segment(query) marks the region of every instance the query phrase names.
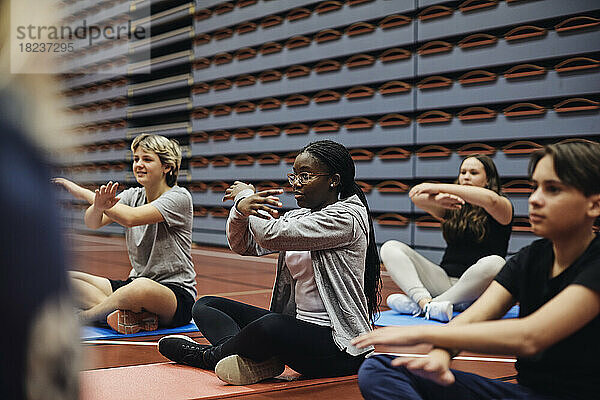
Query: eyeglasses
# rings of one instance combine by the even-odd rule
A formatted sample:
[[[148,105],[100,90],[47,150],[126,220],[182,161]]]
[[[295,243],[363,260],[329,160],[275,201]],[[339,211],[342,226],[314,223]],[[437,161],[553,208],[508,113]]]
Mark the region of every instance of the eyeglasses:
[[[287,174],[289,183],[293,186],[295,184],[296,180],[298,180],[300,184],[304,185],[310,182],[319,176],[328,176],[331,174],[325,173],[317,173],[305,172],[301,172],[297,174],[293,173],[289,173],[288,176]]]

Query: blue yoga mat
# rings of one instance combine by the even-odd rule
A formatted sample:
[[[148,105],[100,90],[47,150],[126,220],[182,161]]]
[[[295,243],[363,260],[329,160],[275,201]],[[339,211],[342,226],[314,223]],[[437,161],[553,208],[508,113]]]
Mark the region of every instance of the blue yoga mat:
[[[81,340],[88,340],[113,339],[120,338],[127,338],[148,336],[157,335],[175,334],[180,333],[195,332],[199,330],[193,322],[186,325],[174,328],[164,329],[160,329],[153,331],[143,331],[133,334],[121,334],[110,328],[106,328],[91,326],[84,326],[81,330]]]
[[[444,324],[441,322],[432,320],[428,320],[423,317],[414,317],[410,315],[396,313],[394,310],[388,310],[380,313],[375,322],[375,326],[406,326],[430,324]],[[517,305],[511,308],[503,318],[517,318],[519,313],[519,306]],[[459,314],[457,311],[452,314],[455,316]]]

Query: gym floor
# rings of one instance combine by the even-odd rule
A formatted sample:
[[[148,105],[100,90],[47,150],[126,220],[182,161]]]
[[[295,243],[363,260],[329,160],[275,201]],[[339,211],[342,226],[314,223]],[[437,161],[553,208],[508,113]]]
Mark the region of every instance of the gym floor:
[[[268,309],[271,290],[275,275],[276,256],[256,257],[242,257],[224,248],[201,246],[195,246],[192,251],[197,275],[197,288],[199,296],[208,295],[222,296]],[[101,372],[122,371],[120,367],[161,365],[170,362],[158,353],[155,345],[161,335],[101,341],[83,342],[83,370],[82,398],[99,398],[87,392],[85,379]],[[131,268],[127,254],[124,238],[74,234],[69,236],[72,269],[116,279],[126,279]],[[285,386],[274,388],[261,384],[259,393],[246,393],[207,397],[182,394],[180,398],[208,398],[281,399],[305,398],[309,396],[314,400],[325,399],[334,396],[345,399],[361,399],[355,378],[350,380],[319,382],[301,387]],[[495,378],[508,378],[515,375],[514,357],[463,353],[453,363],[453,368]],[[375,351],[401,354],[424,354],[429,349],[425,346],[406,347],[378,347]],[[383,270],[383,282],[382,299],[399,290]],[[207,343],[199,332],[186,334],[202,343]],[[183,379],[172,384],[174,389],[193,383]],[[120,382],[126,387],[128,382]]]

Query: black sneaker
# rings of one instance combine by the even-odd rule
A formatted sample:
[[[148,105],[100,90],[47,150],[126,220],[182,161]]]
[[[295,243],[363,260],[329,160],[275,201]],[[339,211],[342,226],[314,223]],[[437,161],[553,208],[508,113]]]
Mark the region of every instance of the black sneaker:
[[[185,335],[170,335],[162,338],[158,341],[158,349],[161,354],[167,358],[177,363],[204,369],[210,369],[204,359],[205,350],[211,347],[210,345],[206,345],[200,344]]]

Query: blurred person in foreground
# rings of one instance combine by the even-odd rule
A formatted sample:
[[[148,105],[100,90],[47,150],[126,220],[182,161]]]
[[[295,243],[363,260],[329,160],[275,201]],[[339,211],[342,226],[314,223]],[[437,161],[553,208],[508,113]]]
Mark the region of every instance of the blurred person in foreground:
[[[2,215],[0,234],[2,241],[1,259],[0,302],[3,306],[3,327],[0,331],[0,342],[3,346],[0,362],[0,399],[76,399],[79,394],[78,380],[79,358],[79,329],[73,313],[65,270],[65,258],[58,213],[50,180],[50,152],[58,149],[60,127],[62,102],[54,96],[58,91],[51,75],[16,74],[10,68],[10,39],[11,17],[33,10],[43,17],[47,1],[17,1],[0,0],[0,130],[3,134],[0,149],[0,208]],[[24,56],[19,62],[36,63],[36,57],[33,53]]]

